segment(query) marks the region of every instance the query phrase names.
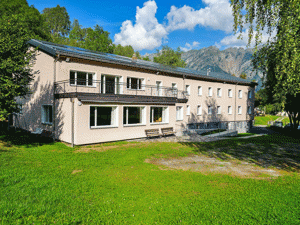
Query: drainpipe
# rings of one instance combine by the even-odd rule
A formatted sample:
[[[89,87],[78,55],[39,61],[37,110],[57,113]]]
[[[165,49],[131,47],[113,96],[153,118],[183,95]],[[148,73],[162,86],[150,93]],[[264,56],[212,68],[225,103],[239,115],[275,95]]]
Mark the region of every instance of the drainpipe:
[[[235,86],[235,107],[234,118],[235,126],[235,130],[237,130],[237,126],[236,123],[237,125],[236,116],[236,110],[237,112],[236,107],[237,101],[236,97],[237,93],[236,92],[236,88],[239,83],[238,81]]]
[[[71,106],[72,104],[71,109],[71,121],[72,119],[71,124],[71,147],[74,147],[74,100],[73,98],[69,99],[71,100]]]
[[[54,60],[54,65],[53,82],[53,110],[52,114],[53,120],[53,126],[52,124],[53,130],[53,141],[55,141],[56,135],[56,101],[55,97],[56,87],[55,82],[56,84],[56,63],[58,60],[60,56],[59,53],[56,58]]]

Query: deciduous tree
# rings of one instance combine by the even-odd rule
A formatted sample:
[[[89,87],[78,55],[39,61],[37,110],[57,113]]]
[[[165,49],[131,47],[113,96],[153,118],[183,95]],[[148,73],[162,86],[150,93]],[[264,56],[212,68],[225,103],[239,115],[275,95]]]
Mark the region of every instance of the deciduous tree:
[[[182,53],[179,48],[175,51],[171,48],[167,46],[163,46],[161,51],[157,50],[157,55],[158,56],[154,57],[154,62],[160,63],[166,65],[177,67],[186,67],[186,65],[185,61],[181,59],[181,55]]]

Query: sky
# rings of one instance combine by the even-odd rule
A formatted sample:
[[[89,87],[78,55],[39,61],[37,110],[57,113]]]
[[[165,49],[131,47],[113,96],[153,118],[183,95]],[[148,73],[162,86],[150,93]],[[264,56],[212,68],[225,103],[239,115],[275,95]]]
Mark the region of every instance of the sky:
[[[233,19],[232,12],[229,0],[189,0],[181,1],[175,0],[171,1],[159,0],[138,1],[136,0],[125,1],[117,0],[83,0],[27,0],[28,4],[33,6],[42,12],[44,8],[50,8],[59,5],[66,8],[71,22],[76,18],[83,27],[93,27],[97,24],[101,26],[110,33],[110,37],[115,44],[130,45],[137,51],[143,55],[147,53],[152,53],[159,49],[164,45],[167,45],[174,49],[180,48],[183,52],[193,49],[199,49],[211,46],[216,46],[221,50],[230,47],[241,47],[246,48],[248,40],[247,37],[247,28],[242,32],[243,40],[237,39],[238,34],[233,34]],[[266,40],[266,34],[261,39]]]

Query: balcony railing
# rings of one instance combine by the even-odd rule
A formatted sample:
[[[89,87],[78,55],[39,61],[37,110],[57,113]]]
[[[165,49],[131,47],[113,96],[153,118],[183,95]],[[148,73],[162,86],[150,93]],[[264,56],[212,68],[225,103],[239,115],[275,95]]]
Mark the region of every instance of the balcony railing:
[[[61,81],[55,83],[55,94],[74,93],[82,93],[109,94],[132,95],[150,96],[167,97],[172,97],[180,99],[187,99],[186,91],[181,91],[176,88],[159,86],[147,85],[130,83],[116,82],[106,81],[96,80],[98,81],[90,80],[81,80],[74,79]]]

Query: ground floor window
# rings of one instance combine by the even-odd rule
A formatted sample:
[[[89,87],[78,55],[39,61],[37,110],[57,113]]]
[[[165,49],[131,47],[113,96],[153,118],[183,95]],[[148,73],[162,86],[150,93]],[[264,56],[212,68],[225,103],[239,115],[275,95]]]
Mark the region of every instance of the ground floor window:
[[[53,119],[52,112],[52,105],[43,105],[42,108],[42,123],[47,124],[52,124]]]
[[[118,120],[117,111],[117,107],[115,106],[91,106],[90,109],[90,127],[97,127],[112,126],[116,126],[118,125],[117,120]]]
[[[158,123],[162,122],[163,123],[167,123],[169,122],[168,107],[151,107],[150,110],[150,123]]]
[[[124,107],[123,110],[123,123],[124,125],[137,124],[145,124],[145,107],[135,107],[129,106],[131,107]]]

